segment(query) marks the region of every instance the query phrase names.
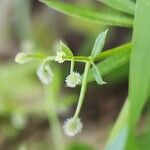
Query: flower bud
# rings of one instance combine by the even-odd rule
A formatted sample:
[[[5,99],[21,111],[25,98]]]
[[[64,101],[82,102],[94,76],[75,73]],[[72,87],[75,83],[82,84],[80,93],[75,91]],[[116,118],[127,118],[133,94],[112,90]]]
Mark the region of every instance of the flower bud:
[[[20,52],[22,53],[18,53],[15,58],[15,62],[19,64],[24,64],[28,62],[29,60],[29,59],[26,53]]]
[[[61,52],[57,51],[57,55],[55,59],[55,61],[59,63],[63,63],[65,60],[62,58],[65,57],[65,53],[63,52]]]
[[[50,66],[48,64],[44,65],[43,64],[39,66],[37,71],[37,75],[41,81],[44,85],[47,85],[52,82],[53,78],[53,76],[54,76]]]
[[[69,118],[71,119],[67,119],[65,122],[63,127],[64,131],[64,132],[66,135],[71,137],[76,135],[76,134],[80,133],[83,127],[83,126],[79,118]]]
[[[77,72],[72,72],[71,74],[67,76],[65,81],[67,86],[73,88],[77,86],[75,85],[78,85],[81,81],[81,77],[79,73]]]

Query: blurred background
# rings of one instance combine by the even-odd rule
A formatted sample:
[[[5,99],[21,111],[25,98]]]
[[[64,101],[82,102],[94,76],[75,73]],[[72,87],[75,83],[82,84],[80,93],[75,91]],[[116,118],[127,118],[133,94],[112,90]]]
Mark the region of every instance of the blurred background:
[[[71,49],[75,55],[84,55],[88,56],[90,53],[96,37],[102,31],[107,28],[104,26],[98,25],[63,15],[45,6],[37,0],[1,0],[0,11],[0,150],[47,150],[54,149],[53,146],[56,141],[53,136],[54,126],[52,122],[48,123],[46,108],[44,102],[48,94],[48,98],[52,99],[48,106],[49,110],[54,105],[61,127],[65,119],[72,116],[75,110],[78,97],[80,90],[80,86],[76,89],[71,90],[65,87],[65,78],[69,72],[69,64],[65,62],[62,66],[55,64],[51,65],[55,74],[55,80],[54,85],[46,89],[42,85],[38,79],[36,73],[36,69],[41,60],[34,61],[29,64],[19,65],[14,62],[15,55],[20,51],[33,53],[36,52],[45,53],[51,55],[55,53],[55,43],[60,40],[64,41]],[[104,77],[108,84],[104,86],[99,86],[94,83],[89,83],[89,84],[81,114],[82,121],[84,125],[83,132],[72,139],[67,137],[62,132],[63,140],[72,150],[94,150],[103,149],[110,130],[117,117],[123,103],[127,95],[128,64],[125,67],[115,71],[111,75]],[[106,50],[122,44],[131,41],[131,37],[132,31],[128,29],[116,27],[109,27],[109,31],[104,49]],[[64,0],[64,2],[70,2],[80,5],[91,7],[97,10],[105,7],[100,2],[89,0],[84,1],[80,0]],[[83,72],[83,66],[79,64],[76,67],[79,72]]]

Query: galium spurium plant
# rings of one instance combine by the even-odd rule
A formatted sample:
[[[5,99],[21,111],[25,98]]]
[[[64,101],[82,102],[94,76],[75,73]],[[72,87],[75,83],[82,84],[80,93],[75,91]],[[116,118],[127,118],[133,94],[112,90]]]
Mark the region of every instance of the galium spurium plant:
[[[64,44],[64,43],[60,41],[58,49],[55,56],[45,56],[38,54],[22,53],[18,53],[15,59],[15,61],[19,64],[24,64],[31,61],[32,59],[41,58],[42,58],[42,61],[37,70],[37,75],[41,82],[43,84],[46,86],[50,84],[55,80],[55,76],[51,68],[50,63],[53,61],[60,64],[64,63],[65,61],[69,61],[70,63],[70,72],[67,76],[65,80],[66,86],[70,88],[74,88],[78,85],[81,84],[81,89],[80,93],[77,107],[73,117],[70,118],[66,120],[63,127],[64,131],[65,134],[71,137],[76,135],[76,134],[80,133],[83,127],[81,120],[79,116],[87,88],[87,81],[88,77],[89,69],[92,68],[92,72],[96,82],[100,85],[107,84],[103,80],[100,72],[96,64],[95,63],[96,58],[101,52],[104,45],[107,33],[108,30],[105,31],[99,34],[96,40],[91,53],[90,56],[74,56],[72,52],[69,47]],[[84,63],[85,65],[84,71],[82,77],[81,74],[75,68],[75,63]]]
[[[108,139],[104,149],[107,150],[133,150],[140,149],[139,136],[138,137],[138,143],[135,133],[136,124],[140,118],[140,115],[148,100],[150,95],[149,91],[150,87],[150,66],[149,68],[150,60],[150,52],[149,54],[150,46],[150,41],[149,43],[150,35],[150,12],[149,14],[150,6],[150,0],[97,0],[104,4],[107,8],[111,7],[111,11],[105,11],[108,9],[97,9],[97,10],[89,8],[84,5],[81,7],[73,3],[60,1],[50,0],[38,0],[40,1],[49,7],[62,13],[79,19],[85,21],[100,25],[109,26],[116,26],[133,29],[132,40],[130,43],[119,46],[105,52],[104,52],[97,56],[96,55],[101,52],[105,36],[101,39],[99,44],[97,44],[100,38],[98,38],[91,54],[89,57],[75,56],[71,52],[68,47],[61,43],[60,44],[62,54],[58,52],[57,56],[45,57],[35,54],[27,54],[21,53],[15,60],[21,64],[27,62],[33,58],[43,58],[44,60],[41,66],[42,71],[38,70],[38,72],[42,72],[42,76],[41,81],[43,81],[43,77],[47,79],[43,83],[47,85],[52,81],[53,76],[50,67],[44,67],[48,65],[50,61],[62,62],[65,61],[70,61],[71,63],[70,75],[67,77],[66,82],[67,86],[72,87],[72,88],[79,84],[81,79],[82,86],[77,109],[74,116],[66,121],[64,127],[65,131],[68,135],[72,136],[80,132],[82,128],[82,124],[79,117],[79,113],[82,105],[86,89],[87,83],[87,76],[91,74],[91,70],[88,75],[89,68],[93,67],[92,68],[94,77],[98,84],[104,84],[101,75],[103,76],[117,69],[121,68],[128,71],[124,66],[129,66],[129,86],[128,95],[124,105]],[[85,63],[85,70],[82,77],[80,77],[80,74],[74,70],[74,63],[81,62]],[[108,58],[96,65],[95,66],[95,61],[105,58]],[[149,150],[148,142],[146,145],[144,141],[144,145],[140,148],[143,150],[145,145],[145,148]],[[93,81],[93,77],[89,77],[89,81]],[[97,66],[99,69],[98,71]]]

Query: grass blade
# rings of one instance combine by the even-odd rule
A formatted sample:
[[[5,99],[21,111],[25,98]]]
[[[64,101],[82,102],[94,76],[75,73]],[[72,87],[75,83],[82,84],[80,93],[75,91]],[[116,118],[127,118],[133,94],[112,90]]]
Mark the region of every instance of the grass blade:
[[[129,132],[128,123],[128,118],[129,114],[130,104],[128,100],[127,99],[122,110],[120,114],[114,127],[108,140],[107,144],[105,148],[105,150],[125,150],[125,146],[127,141],[127,137]]]
[[[149,12],[150,8],[150,0],[137,0],[135,14],[134,30],[133,39],[133,46],[131,54],[130,65],[130,70],[129,91],[129,98],[123,108],[126,112],[124,117],[127,118],[125,121],[122,121],[121,116],[124,113],[121,113],[119,118],[117,122],[122,122],[122,124],[120,124],[116,123],[107,144],[106,149],[110,150],[107,146],[111,147],[111,150],[115,149],[116,150],[114,145],[111,144],[115,142],[114,134],[116,138],[117,137],[119,136],[121,132],[124,128],[124,124],[128,125],[127,126],[128,132],[128,136],[124,137],[124,142],[122,143],[122,147],[118,150],[124,150],[125,144],[127,149],[132,149],[134,148],[129,146],[135,146],[134,149],[138,149],[137,148],[134,144],[135,144],[133,138],[133,131],[138,120],[140,116],[142,110],[150,94],[149,95],[150,81],[150,67],[149,69],[150,61],[150,55],[149,51],[150,47],[149,37],[150,33],[149,26],[150,26],[150,22],[149,18],[150,16]],[[119,139],[115,144],[116,145],[121,144],[120,143]],[[117,129],[121,129],[120,131]]]
[[[150,23],[150,12],[149,14],[150,6],[150,0],[137,0],[135,15],[134,31],[133,38],[133,47],[131,55],[130,74],[130,79],[129,84],[130,82],[129,89],[129,100],[131,101],[130,120],[130,125],[134,127],[144,106],[147,99],[150,94],[149,92],[150,78],[150,66],[149,68],[150,62],[150,44],[149,40],[150,36],[150,29],[149,31]]]
[[[135,5],[135,3],[133,1],[129,0],[98,0],[101,2],[117,10],[130,14],[134,15]]]
[[[89,9],[85,7],[80,7],[73,4],[65,3],[60,2],[52,0],[39,0],[48,6],[49,7],[63,13],[77,18],[82,19],[89,21],[93,23],[107,25],[118,26],[125,27],[129,27],[129,28],[133,26],[133,17],[127,16],[123,14],[117,13],[112,13],[107,12],[107,13],[103,11],[96,11]]]

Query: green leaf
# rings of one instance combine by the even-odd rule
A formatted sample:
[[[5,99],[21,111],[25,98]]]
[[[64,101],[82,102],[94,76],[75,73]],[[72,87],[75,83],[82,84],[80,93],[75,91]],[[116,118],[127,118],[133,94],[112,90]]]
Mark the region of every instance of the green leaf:
[[[149,15],[150,6],[150,0],[137,0],[135,12],[135,16],[133,40],[133,46],[131,54],[130,63],[129,89],[128,100],[126,101],[126,105],[124,105],[123,110],[126,110],[127,114],[126,112],[125,118],[128,118],[124,121],[121,121],[122,119],[121,115],[123,115],[123,113],[121,113],[117,122],[123,122],[120,124],[116,123],[116,124],[112,133],[111,138],[113,134],[115,137],[119,136],[120,132],[124,127],[124,124],[126,124],[129,132],[128,131],[128,135],[125,139],[124,137],[124,142],[121,144],[125,144],[126,148],[124,149],[137,149],[137,147],[134,143],[136,142],[133,139],[133,132],[137,122],[149,96],[150,96],[149,90],[150,88],[150,66],[149,68],[150,60],[150,52],[149,54],[150,44],[149,40],[150,36],[150,29],[149,31],[150,23],[150,18],[149,20],[150,14]],[[108,141],[107,145],[110,145],[111,149],[110,150],[114,148],[112,144],[115,140],[114,137],[109,139],[112,139]],[[116,142],[116,146],[119,142],[119,139],[117,144]],[[120,150],[124,150],[122,147]],[[124,147],[124,145],[121,146]]]
[[[69,47],[66,45],[61,41],[60,42],[60,47],[62,51],[67,55],[65,56],[73,57],[73,54]]]
[[[121,111],[121,112],[115,124],[115,126],[114,126],[110,135],[107,144],[106,142],[105,150],[125,150],[125,145],[127,141],[128,132],[129,132],[128,124],[128,120],[129,112],[130,104],[128,100],[127,99],[122,110]]]
[[[112,12],[98,11],[92,10],[88,8],[84,7],[80,7],[76,5],[72,4],[64,3],[52,0],[39,0],[44,3],[49,7],[54,9],[60,12],[77,18],[82,19],[89,21],[93,23],[107,25],[119,26],[126,27],[132,27],[133,25],[133,17],[123,14],[122,14],[118,12]]]
[[[102,84],[106,84],[106,82],[104,82],[102,78],[99,70],[97,66],[93,63],[92,66],[93,75],[95,79],[95,82],[96,80],[97,84],[102,85]]]
[[[129,0],[98,0],[105,4],[115,9],[123,12],[128,13],[133,15],[134,13],[135,7],[135,3],[133,1]]]
[[[131,55],[130,73],[129,88],[129,99],[131,102],[130,122],[131,126],[135,126],[135,125],[144,106],[150,95],[149,89],[150,87],[150,66],[149,68],[150,62],[150,35],[150,8],[150,0],[137,0],[135,15],[134,29],[133,40],[133,47]]]
[[[131,43],[120,46],[116,48],[110,49],[112,50],[105,51],[98,56],[98,58],[96,56],[95,60],[99,60],[97,59],[100,58],[106,58],[106,56],[110,56],[108,58],[97,64],[98,69],[101,71],[101,75],[102,77],[108,75],[114,71],[121,67],[123,67],[129,63],[131,48],[131,44],[129,44]],[[90,69],[88,78],[88,82],[90,82],[94,81],[93,74],[92,70]]]
[[[108,29],[107,30],[99,34],[95,42],[91,55],[92,58],[94,58],[99,54],[100,54],[101,51],[104,45],[107,33]]]

